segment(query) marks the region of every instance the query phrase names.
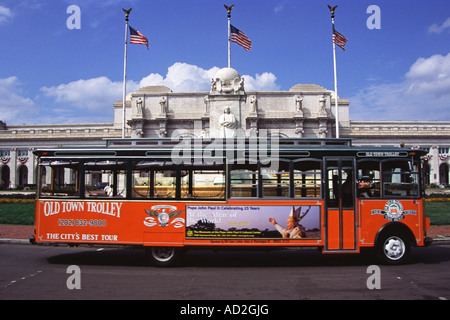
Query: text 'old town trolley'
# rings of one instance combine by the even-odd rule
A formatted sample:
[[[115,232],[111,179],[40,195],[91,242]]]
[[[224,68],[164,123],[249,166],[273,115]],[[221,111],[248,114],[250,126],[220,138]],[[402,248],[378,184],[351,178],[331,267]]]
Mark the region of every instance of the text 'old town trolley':
[[[108,139],[104,147],[58,148],[35,151],[39,165],[38,183],[39,188],[36,212],[34,239],[36,243],[103,244],[142,246],[147,249],[149,259],[157,265],[169,265],[178,260],[186,249],[205,248],[227,248],[270,249],[292,247],[318,247],[325,253],[358,253],[363,248],[373,248],[383,263],[402,264],[410,254],[410,246],[426,246],[426,230],[430,224],[424,213],[421,157],[426,153],[421,150],[392,147],[385,148],[355,147],[347,139],[308,139],[257,138],[197,139],[180,137],[176,139]]]

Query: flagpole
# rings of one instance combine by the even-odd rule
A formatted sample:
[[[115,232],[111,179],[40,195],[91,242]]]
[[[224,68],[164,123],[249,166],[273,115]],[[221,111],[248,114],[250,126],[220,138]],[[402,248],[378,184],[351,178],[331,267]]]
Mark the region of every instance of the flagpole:
[[[127,53],[128,31],[128,27],[129,15],[132,9],[131,7],[129,10],[121,9],[124,11],[125,15],[125,19],[126,23],[125,28],[125,39],[124,60],[124,65],[123,86],[123,97],[122,116],[122,138],[125,138],[125,132],[126,110],[126,81],[127,59]]]
[[[336,129],[336,138],[340,138],[339,129],[339,118],[338,99],[338,95],[337,76],[336,55],[336,48],[334,38],[333,40],[333,52],[334,72],[335,93],[335,109]],[[328,6],[331,12],[333,37],[334,37],[335,26],[334,19],[335,16],[334,13],[337,6],[334,7]]]
[[[231,68],[231,11],[234,6],[234,5],[229,6],[225,5],[223,6],[227,9],[228,25],[228,68]]]

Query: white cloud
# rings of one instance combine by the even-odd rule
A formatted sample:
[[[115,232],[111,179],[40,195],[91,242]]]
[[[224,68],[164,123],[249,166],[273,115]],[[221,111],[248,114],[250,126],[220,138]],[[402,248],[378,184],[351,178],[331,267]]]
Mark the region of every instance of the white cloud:
[[[50,108],[45,104],[45,111],[41,112],[39,121],[47,123],[94,123],[99,122],[104,123],[113,122],[113,105],[115,101],[122,100],[123,90],[123,83],[120,81],[112,81],[108,78],[103,76],[98,78],[83,79],[56,86],[48,87],[43,87],[40,89],[44,96],[51,98],[53,101]],[[132,81],[127,81],[127,93],[134,91],[138,89],[138,84]]]
[[[450,31],[450,17],[448,17],[441,25],[435,24],[431,25],[428,29],[428,32],[431,33],[436,33],[438,34],[442,32],[447,29],[449,29]]]
[[[168,68],[168,71],[165,77],[157,73],[153,73],[142,79],[139,83],[140,87],[152,85],[165,85],[175,92],[186,92],[209,91],[211,84],[211,80],[220,69],[217,67],[213,67],[207,70],[201,68],[197,66],[179,62],[177,62]],[[280,86],[276,84],[277,77],[273,73],[265,72],[262,74],[256,74],[255,77],[248,75],[241,75],[245,80],[245,90],[249,91],[260,90],[279,90]]]
[[[437,96],[446,96],[450,95],[450,53],[445,56],[439,55],[434,55],[428,58],[419,58],[411,67],[409,71],[406,75],[407,82],[411,84],[409,90],[411,94],[413,90],[415,94],[429,94]]]
[[[19,124],[25,123],[31,120],[33,116],[36,113],[35,104],[31,99],[22,96],[22,89],[20,88],[20,84],[17,77],[12,76],[4,79],[0,79],[0,113],[1,117],[0,120],[8,123],[12,121]]]
[[[353,120],[437,120],[450,121],[450,53],[445,56],[439,54],[426,58],[418,58],[405,75],[405,79],[401,82],[395,83],[387,83],[370,86],[360,91],[354,96],[349,98],[350,102],[350,118]]]
[[[83,79],[60,85],[48,87],[44,87],[40,89],[44,96],[53,99],[55,107],[45,115],[46,122],[55,123],[55,121],[64,122],[112,122],[113,104],[116,100],[122,100],[122,81],[113,81],[103,76],[89,79]],[[177,62],[168,68],[167,74],[163,76],[157,73],[152,73],[138,81],[127,81],[127,93],[135,91],[141,87],[159,85],[166,86],[175,92],[197,92],[210,90],[211,80],[220,69],[216,66],[207,70],[191,64]],[[246,91],[261,90],[278,90],[280,86],[276,85],[276,75],[267,72],[253,76],[245,75],[245,87]],[[40,119],[45,119],[43,114]]]
[[[243,75],[245,82],[245,90],[250,91],[275,91],[280,89],[280,86],[276,83],[277,77],[273,73],[265,72],[262,74],[257,74],[253,77],[249,75]]]
[[[140,87],[155,85],[165,85],[175,92],[186,92],[209,91],[211,80],[220,68],[216,67],[213,67],[208,70],[203,69],[197,66],[179,62],[177,62],[168,68],[168,71],[165,78],[158,74],[153,73],[144,78],[140,82]]]
[[[9,21],[10,17],[11,19],[13,15],[10,9],[6,7],[0,5],[0,24],[5,22]]]
[[[54,98],[56,103],[63,103],[76,108],[93,111],[99,111],[111,109],[114,102],[122,98],[123,84],[122,82],[116,82],[112,81],[105,76],[85,80],[81,79],[67,84],[61,84],[57,86],[47,87],[42,87],[41,90],[45,96]],[[132,90],[137,90],[137,85],[133,82],[127,82],[127,86]]]

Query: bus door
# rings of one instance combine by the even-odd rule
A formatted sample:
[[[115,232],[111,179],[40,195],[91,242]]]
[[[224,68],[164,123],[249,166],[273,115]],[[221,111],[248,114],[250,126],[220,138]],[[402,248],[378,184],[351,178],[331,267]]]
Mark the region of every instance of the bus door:
[[[324,252],[331,252],[340,251],[357,252],[356,238],[357,222],[355,204],[355,158],[326,158],[325,161],[325,199],[325,243]]]

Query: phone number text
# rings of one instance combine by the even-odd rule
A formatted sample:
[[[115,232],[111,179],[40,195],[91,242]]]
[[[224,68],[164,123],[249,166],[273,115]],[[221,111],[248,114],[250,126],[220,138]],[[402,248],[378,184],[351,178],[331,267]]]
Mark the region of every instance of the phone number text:
[[[108,224],[106,220],[96,219],[87,220],[85,219],[59,219],[58,222],[58,226],[76,226],[97,227],[104,227]]]

